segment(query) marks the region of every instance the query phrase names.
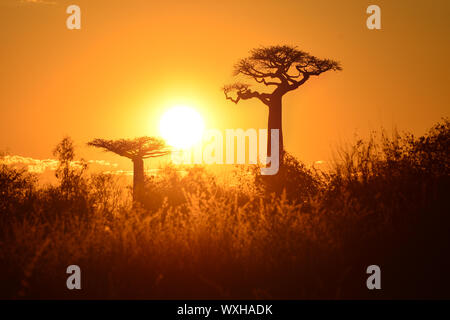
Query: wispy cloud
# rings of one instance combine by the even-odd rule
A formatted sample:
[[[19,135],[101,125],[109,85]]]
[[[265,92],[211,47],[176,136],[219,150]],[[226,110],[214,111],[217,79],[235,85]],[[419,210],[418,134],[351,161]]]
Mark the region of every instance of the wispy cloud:
[[[37,159],[30,157],[26,157],[18,155],[0,155],[0,165],[6,165],[18,168],[24,169],[31,173],[41,174],[48,173],[57,169],[59,161],[55,159]],[[94,170],[94,172],[101,172],[104,174],[108,174],[122,176],[133,176],[133,171],[120,169],[118,164],[102,160],[87,160],[90,169]],[[149,168],[143,171],[148,175],[156,175],[161,169]],[[83,162],[79,161],[72,161],[70,165],[73,168],[81,168]]]
[[[44,4],[53,5],[57,4],[56,1],[46,0],[19,0],[20,3],[24,3],[37,4]]]
[[[17,155],[6,155],[0,158],[0,164],[2,164],[25,168],[27,171],[35,173],[42,173],[48,170],[54,170],[58,167],[59,161],[55,159],[36,159],[29,157],[25,157]],[[103,167],[115,168],[119,167],[117,163],[111,163],[107,161],[103,160],[90,160],[86,162],[91,165],[95,165]],[[70,165],[74,168],[77,168],[81,167],[82,163],[81,161],[72,161]]]
[[[114,170],[110,171],[103,171],[104,174],[120,175],[131,176],[133,175],[133,171],[131,170]],[[147,169],[143,171],[145,171],[146,175],[155,175],[162,169]]]

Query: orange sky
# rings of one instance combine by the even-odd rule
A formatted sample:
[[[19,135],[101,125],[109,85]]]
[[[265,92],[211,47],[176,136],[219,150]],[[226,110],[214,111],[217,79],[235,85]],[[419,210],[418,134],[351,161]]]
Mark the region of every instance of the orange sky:
[[[36,158],[48,158],[57,142],[66,134],[71,136],[80,147],[79,154],[90,159],[113,159],[120,163],[120,158],[85,147],[85,143],[94,138],[121,138],[158,134],[159,118],[166,109],[176,104],[186,104],[195,108],[204,116],[207,128],[265,128],[267,124],[267,109],[258,101],[246,101],[236,106],[225,99],[220,87],[231,81],[232,66],[251,49],[261,45],[290,44],[321,58],[331,58],[342,62],[344,71],[327,73],[311,80],[298,90],[284,96],[284,132],[286,149],[306,162],[329,158],[332,147],[341,142],[351,140],[355,131],[363,135],[370,130],[395,127],[421,134],[443,116],[449,116],[450,43],[450,0],[421,1],[359,1],[296,0],[292,1],[161,1],[141,0],[119,1],[0,0],[0,150]],[[382,12],[382,30],[371,31],[366,28],[366,7],[370,4],[380,5]],[[66,29],[66,6],[78,3],[82,12],[82,30]]]

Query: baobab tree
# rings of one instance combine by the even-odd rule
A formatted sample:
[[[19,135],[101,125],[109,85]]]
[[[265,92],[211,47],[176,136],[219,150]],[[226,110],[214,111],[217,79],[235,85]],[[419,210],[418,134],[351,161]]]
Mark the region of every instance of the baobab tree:
[[[141,138],[129,139],[111,140],[95,139],[87,144],[90,146],[97,147],[117,154],[128,158],[133,161],[133,201],[140,201],[143,192],[144,184],[144,159],[158,157],[166,155],[170,153],[170,149],[166,145],[164,141],[160,139],[152,137],[139,137]]]
[[[298,88],[308,81],[313,76],[318,76],[327,71],[340,71],[342,69],[339,63],[335,61],[327,59],[320,59],[313,56],[292,46],[270,46],[251,50],[249,57],[242,59],[235,65],[233,76],[241,75],[254,81],[261,86],[274,89],[264,89],[269,92],[263,92],[250,89],[251,84],[238,82],[223,87],[225,98],[237,104],[241,100],[246,100],[254,98],[258,99],[267,106],[269,110],[268,123],[268,132],[267,155],[271,156],[271,129],[279,129],[279,145],[280,165],[282,164],[284,153],[282,126],[282,99],[285,94]]]

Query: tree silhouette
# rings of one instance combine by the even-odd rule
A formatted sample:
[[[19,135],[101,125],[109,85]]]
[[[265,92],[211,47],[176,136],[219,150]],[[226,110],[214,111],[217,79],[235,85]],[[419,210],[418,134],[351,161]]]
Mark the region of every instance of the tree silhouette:
[[[80,159],[78,168],[71,166],[75,158],[75,148],[73,140],[70,137],[66,136],[61,141],[55,148],[52,154],[57,157],[59,162],[55,173],[56,177],[60,182],[61,193],[64,197],[67,200],[77,194],[82,188],[84,181],[83,175],[88,166],[87,162],[83,159]]]
[[[250,84],[238,82],[223,87],[226,99],[230,100],[236,104],[241,100],[245,100],[256,98],[269,107],[267,155],[270,156],[271,152],[271,129],[279,129],[279,144],[280,164],[281,166],[284,153],[282,127],[282,99],[285,94],[298,88],[311,78],[311,76],[317,76],[329,70],[338,71],[343,70],[338,62],[327,59],[319,59],[303,51],[298,50],[294,46],[284,46],[271,46],[254,49],[250,51],[250,56],[239,61],[234,68],[234,76],[242,75],[264,86],[275,88],[270,92],[264,92],[254,91],[250,89]]]
[[[87,144],[90,146],[97,147],[117,154],[128,158],[133,161],[133,201],[140,201],[144,186],[144,159],[163,156],[169,154],[170,151],[163,140],[152,137],[139,137],[141,138],[129,139],[111,140],[95,139]]]

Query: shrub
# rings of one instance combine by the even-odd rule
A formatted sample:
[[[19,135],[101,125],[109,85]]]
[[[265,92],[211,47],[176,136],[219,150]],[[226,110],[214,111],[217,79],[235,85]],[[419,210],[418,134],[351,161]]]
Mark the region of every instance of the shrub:
[[[340,157],[329,171],[321,173],[307,168],[292,156],[286,156],[286,166],[274,180],[267,180],[245,168],[236,170],[223,179],[202,167],[184,168],[166,167],[157,175],[147,179],[144,206],[132,206],[130,197],[115,177],[104,175],[87,176],[86,171],[70,167],[70,162],[60,164],[60,185],[37,188],[33,176],[4,166],[0,168],[1,209],[0,228],[0,298],[290,298],[449,298],[448,288],[450,284],[448,252],[450,248],[449,217],[449,122],[445,120],[423,137],[416,138],[411,135],[373,135],[369,140],[360,140],[340,153]],[[382,267],[383,294],[379,296],[365,288],[365,267],[376,263]],[[65,268],[71,264],[78,264],[82,269],[83,290],[77,294],[65,288]]]

